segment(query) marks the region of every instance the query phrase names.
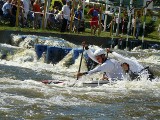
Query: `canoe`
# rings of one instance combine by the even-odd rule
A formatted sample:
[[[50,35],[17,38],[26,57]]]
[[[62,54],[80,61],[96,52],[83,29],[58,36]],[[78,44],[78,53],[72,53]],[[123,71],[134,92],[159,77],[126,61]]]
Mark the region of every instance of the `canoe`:
[[[101,86],[105,84],[109,84],[110,82],[107,80],[96,80],[94,81],[87,81],[83,83],[83,86],[86,87],[94,87]]]
[[[42,80],[41,82],[45,84],[59,84],[64,82],[65,81],[53,80]]]
[[[82,83],[83,85],[83,87],[93,87],[102,86],[102,85],[110,83],[108,80],[97,80],[93,81],[86,81]],[[48,84],[62,84],[67,81],[52,80],[44,80],[40,82],[43,82],[41,83]]]

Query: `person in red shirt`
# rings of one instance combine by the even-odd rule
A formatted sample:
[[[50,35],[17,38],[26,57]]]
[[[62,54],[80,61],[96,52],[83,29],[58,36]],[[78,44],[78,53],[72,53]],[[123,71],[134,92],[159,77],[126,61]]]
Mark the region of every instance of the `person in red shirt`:
[[[37,28],[39,19],[40,17],[41,10],[40,7],[39,0],[35,0],[34,4],[33,5],[34,17],[34,21],[33,25],[34,25],[33,29]]]
[[[97,9],[95,4],[94,3],[93,8],[90,9],[88,13],[88,15],[92,15],[90,16],[92,17],[90,22],[91,30],[91,36],[92,34],[95,35],[95,33],[98,27],[98,20],[99,22],[98,18],[99,19],[98,15],[100,11],[101,10]],[[93,30],[94,28],[94,32],[93,34]]]

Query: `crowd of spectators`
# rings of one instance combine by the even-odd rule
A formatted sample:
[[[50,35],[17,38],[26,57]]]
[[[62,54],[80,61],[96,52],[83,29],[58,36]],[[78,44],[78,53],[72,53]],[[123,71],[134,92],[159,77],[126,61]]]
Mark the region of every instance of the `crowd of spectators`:
[[[42,21],[44,14],[44,7],[45,9],[44,3],[45,5],[44,1],[38,0],[20,0],[19,14],[18,19],[19,22],[18,23],[20,27],[32,27],[33,29],[37,29],[42,27]],[[71,18],[71,1],[67,0],[66,0],[64,4],[62,7],[60,7],[61,5],[54,6],[56,5],[49,6],[49,7],[47,11],[45,21],[46,19],[45,26],[45,27],[52,30],[53,29],[58,29],[62,32],[64,32],[68,29]],[[4,22],[8,21],[10,26],[15,26],[16,20],[17,11],[18,5],[18,0],[1,0],[0,3],[0,22],[4,21]],[[78,3],[75,9],[74,8],[73,31],[77,32],[81,25],[82,15],[82,7]]]
[[[51,30],[56,29],[60,31],[61,32],[65,32],[69,30],[76,33],[83,32],[85,29],[84,19],[82,11],[83,11],[82,2],[81,0],[75,0],[75,5],[73,10],[72,8],[73,4],[73,0],[65,0],[64,4],[59,5],[57,4],[51,5],[47,8],[47,12],[45,20],[46,21],[44,25],[45,27],[46,28]],[[32,27],[33,29],[37,29],[42,28],[42,21],[44,14],[45,3],[43,2],[46,0],[20,0],[20,6],[18,19],[18,23],[20,27]],[[0,22],[3,21],[8,21],[10,26],[15,26],[18,4],[18,0],[1,0],[0,3]],[[95,36],[97,29],[104,25],[104,9],[101,9],[94,4],[93,6],[88,8],[87,14],[91,19],[87,21],[90,25],[91,30],[91,34]],[[109,29],[111,29],[111,25],[115,24],[113,31],[113,33],[116,28],[117,23],[118,25],[118,20],[120,23],[120,30],[122,27],[122,34],[127,28],[128,20],[123,18],[120,20],[115,16],[108,25],[107,25]],[[133,34],[134,28],[135,26],[136,28],[135,32],[136,30],[135,36],[138,40],[138,37],[140,32],[141,22],[138,15],[138,17],[136,18],[132,17],[131,30],[131,34]],[[72,17],[73,18],[72,27],[71,25]]]

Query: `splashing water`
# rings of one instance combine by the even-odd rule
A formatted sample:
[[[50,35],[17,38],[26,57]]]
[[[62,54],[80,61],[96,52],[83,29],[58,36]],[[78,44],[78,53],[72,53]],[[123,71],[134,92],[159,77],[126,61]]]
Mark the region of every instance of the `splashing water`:
[[[158,75],[154,80],[150,81],[146,79],[146,76],[142,76],[141,80],[137,81],[130,81],[126,80],[120,81],[116,81],[110,84],[105,84],[101,86],[93,87],[83,87],[81,83],[85,81],[95,80],[99,79],[103,75],[99,74],[95,74],[90,76],[84,76],[77,81],[75,75],[77,73],[81,55],[76,59],[74,63],[71,62],[72,52],[65,56],[60,62],[55,65],[47,64],[42,61],[37,60],[36,55],[34,49],[24,49],[8,45],[1,45],[1,49],[3,48],[7,48],[11,50],[15,49],[11,55],[10,59],[4,60],[0,60],[0,103],[0,118],[3,119],[74,119],[80,120],[93,119],[102,120],[106,119],[110,120],[121,119],[138,119],[136,120],[145,119],[160,119],[159,115],[160,113],[160,79]],[[50,79],[61,80],[66,80],[65,84],[58,85],[52,84],[46,85],[40,82],[42,80],[52,80]],[[155,60],[154,64],[158,64],[158,56],[154,57],[158,53],[153,52],[150,55],[151,60],[145,60],[149,63],[146,64],[152,63],[152,59]],[[139,51],[133,52],[128,52],[128,57],[133,56],[139,61],[143,60],[138,56],[140,53]],[[82,67],[82,71],[87,71],[87,68],[85,64],[85,60],[83,60]],[[72,87],[69,86],[74,83],[76,82],[76,85]],[[125,54],[125,51],[119,51],[124,54]],[[151,69],[155,69],[154,67]]]

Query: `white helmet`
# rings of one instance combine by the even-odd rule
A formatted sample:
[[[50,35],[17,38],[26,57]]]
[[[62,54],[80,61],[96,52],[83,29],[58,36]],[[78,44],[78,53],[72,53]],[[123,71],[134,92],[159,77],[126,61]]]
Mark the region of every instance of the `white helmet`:
[[[97,56],[105,54],[105,51],[104,50],[100,48],[101,49],[97,49],[94,53],[94,56]]]

